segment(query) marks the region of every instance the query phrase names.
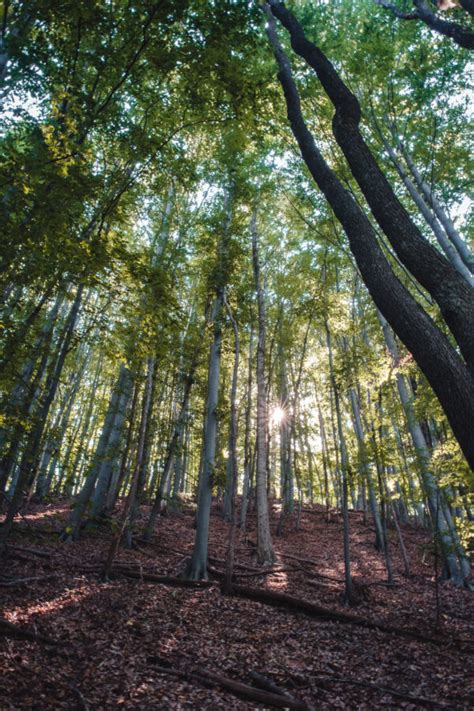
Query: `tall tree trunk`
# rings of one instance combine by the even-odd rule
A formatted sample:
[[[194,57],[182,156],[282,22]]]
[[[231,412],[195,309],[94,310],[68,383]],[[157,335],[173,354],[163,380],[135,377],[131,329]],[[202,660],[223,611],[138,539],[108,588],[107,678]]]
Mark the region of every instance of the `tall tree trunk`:
[[[253,324],[251,327],[249,343],[248,368],[246,395],[245,426],[244,445],[244,471],[240,515],[240,528],[245,531],[248,506],[250,495],[250,479],[252,463],[251,430],[252,400],[253,372],[254,330],[253,332]]]
[[[376,546],[378,550],[385,550],[385,538],[376,497],[373,479],[368,460],[363,426],[360,411],[360,405],[359,400],[354,388],[350,388],[349,394],[353,413],[355,430],[359,451],[359,464],[362,475],[366,483],[369,495],[369,502],[374,522],[376,533]]]
[[[101,433],[89,471],[81,491],[74,504],[74,506],[65,528],[61,536],[62,540],[69,541],[77,539],[79,534],[83,517],[92,495],[107,448],[110,436],[114,423],[117,411],[119,407],[124,387],[130,376],[130,372],[126,366],[122,365],[115,385],[112,390],[107,411]]]
[[[428,225],[431,229],[446,256],[455,268],[463,277],[470,286],[474,286],[474,277],[469,269],[464,262],[456,247],[451,242],[435,214],[428,206],[407,174],[400,160],[388,141],[384,141],[384,145],[396,169],[414,202]]]
[[[406,417],[408,428],[418,460],[424,490],[427,500],[433,529],[435,534],[438,538],[445,566],[445,575],[459,584],[464,584],[467,580],[470,570],[469,564],[465,552],[454,543],[442,504],[442,499],[430,465],[431,456],[421,427],[414,410],[412,400],[405,377],[400,372],[396,372],[396,381],[400,399]],[[400,358],[395,340],[387,322],[379,312],[379,317],[383,330],[386,343],[395,365],[398,365]]]
[[[348,509],[348,481],[350,474],[348,457],[342,421],[338,386],[335,380],[332,348],[331,335],[326,321],[325,325],[328,354],[330,377],[332,387],[334,395],[338,434],[341,457],[342,489],[343,538],[344,569],[345,573],[345,602],[350,605],[353,601],[353,586],[351,574],[350,547],[350,533]]]
[[[254,211],[251,222],[253,269],[257,296],[258,318],[257,364],[256,371],[257,395],[257,428],[256,451],[256,497],[257,519],[257,556],[259,564],[270,565],[274,562],[274,555],[270,529],[267,489],[267,443],[268,415],[266,399],[265,376],[265,356],[266,318],[265,299],[261,281],[256,220],[256,211]]]
[[[432,208],[437,218],[442,225],[449,238],[459,253],[464,263],[472,274],[474,274],[474,256],[453,223],[449,216],[443,208],[430,187],[423,179],[415,164],[413,159],[403,143],[398,141],[398,145],[418,187],[427,202]],[[396,137],[392,131],[392,135]]]
[[[84,373],[89,361],[90,349],[82,358],[82,362],[78,370],[74,372],[72,385],[64,404],[64,409],[60,409],[56,421],[52,426],[52,430],[51,434],[46,441],[40,463],[35,495],[35,500],[42,501],[48,493],[51,481],[48,475],[48,471],[51,461],[57,454],[65,437],[72,411],[82,380]]]
[[[99,518],[105,514],[107,493],[110,485],[113,470],[117,465],[122,444],[124,428],[128,408],[130,403],[131,391],[133,386],[133,382],[130,371],[127,371],[128,376],[122,386],[118,403],[105,450],[103,453],[96,481],[96,485],[91,500],[90,514],[91,518]]]
[[[46,318],[29,356],[21,369],[19,377],[6,402],[3,414],[6,423],[0,428],[0,449],[2,456],[0,463],[0,495],[3,495],[18,453],[25,430],[25,423],[28,419],[35,403],[35,394],[45,374],[54,330],[65,295],[61,293],[56,299]]]
[[[109,575],[121,540],[124,532],[130,523],[130,516],[137,492],[145,447],[148,419],[150,412],[150,405],[152,397],[155,363],[155,358],[152,356],[148,358],[146,382],[143,397],[137,454],[130,490],[122,513],[120,522],[111,542],[103,573],[106,580]]]
[[[151,441],[151,426],[156,383],[156,356],[153,355],[148,358],[146,382],[147,393],[146,394],[148,408],[145,414],[142,414],[142,420],[145,419],[144,442],[140,453],[141,433],[140,429],[139,441],[140,465],[133,501],[130,504],[130,508],[125,529],[125,546],[132,549],[133,541],[133,527],[138,514],[145,487],[146,477],[149,460]]]
[[[229,187],[226,192],[224,210],[224,221],[218,251],[218,273],[216,277],[215,299],[212,314],[212,319],[214,334],[210,351],[204,432],[202,455],[202,468],[200,472],[198,491],[198,504],[196,520],[196,534],[193,552],[187,571],[187,578],[194,580],[207,579],[209,521],[211,508],[218,425],[218,415],[217,408],[218,404],[220,373],[222,337],[222,312],[224,301],[224,294],[227,277],[226,273],[229,248],[230,229],[232,218],[232,210],[233,188]]]
[[[148,541],[151,540],[155,527],[157,518],[163,503],[165,491],[168,485],[171,474],[173,462],[180,439],[182,435],[187,416],[190,396],[199,357],[200,347],[195,350],[188,374],[185,380],[183,394],[179,412],[173,427],[173,431],[168,446],[157,494],[152,508],[144,534],[144,538]]]
[[[234,358],[230,399],[231,412],[230,413],[230,422],[229,455],[231,463],[231,490],[230,499],[231,509],[229,533],[225,575],[223,586],[226,591],[230,592],[232,588],[232,582],[234,566],[235,552],[235,543],[237,527],[236,498],[238,475],[237,450],[238,428],[238,418],[236,398],[237,394],[238,377],[240,344],[237,324],[226,298],[224,296],[224,302],[229,318],[231,321],[234,334]]]
[[[41,443],[46,423],[59,383],[65,361],[69,351],[78,316],[83,294],[84,287],[81,283],[78,288],[66,321],[63,337],[57,358],[45,385],[45,393],[37,413],[35,413],[35,422],[24,451],[20,467],[20,476],[12,496],[5,520],[0,533],[0,547],[4,545],[12,528],[14,518],[21,505],[21,499],[28,481],[34,481]]]
[[[217,407],[218,405],[222,334],[221,314],[223,305],[224,293],[223,289],[219,288],[216,293],[212,319],[214,324],[214,335],[209,358],[208,383],[205,421],[202,470],[199,483],[197,516],[196,521],[196,535],[193,552],[187,573],[187,577],[192,580],[198,580],[207,579],[209,523],[212,495],[217,437],[218,419]]]

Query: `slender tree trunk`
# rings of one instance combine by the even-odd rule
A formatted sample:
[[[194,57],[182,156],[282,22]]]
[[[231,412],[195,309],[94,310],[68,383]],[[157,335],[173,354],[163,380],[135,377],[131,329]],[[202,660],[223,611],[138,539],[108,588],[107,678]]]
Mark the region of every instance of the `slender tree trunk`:
[[[130,371],[126,371],[128,376],[122,384],[120,396],[105,450],[103,454],[98,473],[94,492],[91,498],[91,504],[90,517],[97,518],[101,517],[105,514],[107,493],[110,485],[112,473],[120,456],[120,451],[122,444],[123,434],[133,383]]]
[[[322,458],[324,477],[324,492],[326,511],[326,520],[329,521],[330,502],[329,491],[328,471],[329,467],[328,458],[328,451],[326,434],[324,422],[320,405],[318,404],[318,412],[319,426],[321,441]]]
[[[222,312],[224,301],[225,283],[227,279],[226,264],[228,257],[230,229],[232,217],[232,207],[233,189],[227,188],[224,210],[224,222],[218,252],[218,261],[219,273],[216,281],[215,298],[212,316],[214,331],[209,360],[207,396],[202,457],[202,468],[199,479],[198,496],[198,504],[196,520],[196,534],[193,552],[187,571],[187,578],[194,580],[207,579],[209,522],[211,508],[218,425],[218,415],[217,408],[218,404],[220,373],[222,337]]]
[[[35,403],[35,395],[46,371],[53,333],[64,298],[64,294],[60,294],[56,299],[47,316],[33,347],[30,355],[21,370],[18,379],[7,400],[4,412],[5,425],[0,428],[0,451],[2,451],[2,458],[0,462],[0,495],[4,494],[11,471],[14,465],[25,430],[25,423],[28,419]],[[12,429],[11,422],[16,423]]]
[[[350,547],[350,533],[348,509],[348,479],[350,474],[348,457],[343,428],[338,388],[334,374],[334,370],[331,337],[327,322],[325,323],[326,334],[326,340],[328,353],[330,377],[334,395],[338,434],[341,456],[342,490],[343,535],[344,568],[345,572],[345,602],[350,605],[353,601],[353,586],[351,574]]]
[[[165,491],[167,487],[171,476],[172,466],[178,445],[182,435],[188,412],[189,400],[194,379],[195,371],[198,365],[199,351],[200,350],[196,349],[189,371],[184,384],[184,390],[178,416],[174,424],[174,428],[169,443],[162,472],[157,494],[152,508],[144,534],[144,538],[148,541],[151,540],[155,527],[157,518],[163,503]]]
[[[457,584],[464,584],[469,574],[469,566],[466,555],[462,549],[456,552],[443,507],[439,505],[440,498],[437,485],[430,467],[430,453],[423,432],[415,414],[412,401],[405,378],[401,373],[397,372],[396,381],[401,403],[405,413],[408,427],[419,464],[423,486],[427,500],[434,532],[439,541],[446,571],[446,576],[453,579]],[[387,346],[395,364],[399,363],[400,358],[395,340],[386,320],[379,313],[379,319],[382,326]]]
[[[470,286],[474,286],[474,277],[469,269],[464,262],[458,251],[447,235],[437,218],[436,214],[430,209],[405,171],[395,152],[388,142],[384,140],[384,145],[390,157],[392,162],[406,187],[415,204],[432,231],[446,256],[454,267],[463,277]]]
[[[419,189],[422,193],[426,201],[431,207],[452,243],[456,248],[468,270],[474,275],[474,256],[466,243],[455,227],[452,221],[441,205],[428,184],[423,179],[406,147],[400,142],[397,143],[404,157],[408,167]]]
[[[84,288],[82,283],[78,288],[66,322],[61,346],[55,364],[45,385],[45,392],[43,400],[35,417],[35,422],[23,455],[20,467],[20,475],[11,499],[7,514],[0,533],[0,547],[5,544],[12,527],[14,518],[21,505],[21,498],[28,480],[34,481],[41,442],[47,420],[59,383],[66,357],[69,351],[80,308]]]
[[[65,437],[76,398],[84,373],[89,361],[90,350],[82,358],[82,362],[77,372],[74,372],[73,381],[67,398],[64,404],[64,409],[60,409],[56,421],[52,427],[52,432],[46,441],[40,463],[36,487],[35,500],[42,501],[49,491],[49,486],[51,482],[48,475],[48,469],[53,458],[61,447],[61,445]]]
[[[274,562],[274,555],[270,529],[270,525],[267,490],[267,442],[268,416],[266,400],[265,375],[265,354],[266,320],[265,299],[261,281],[256,222],[256,211],[254,211],[251,223],[253,267],[257,297],[258,317],[257,367],[256,371],[257,393],[257,430],[256,453],[256,497],[257,519],[257,556],[259,564],[270,565]]]
[[[237,448],[238,431],[237,394],[240,342],[237,324],[226,298],[224,296],[224,302],[229,318],[231,321],[234,334],[234,358],[230,399],[231,412],[230,415],[230,422],[229,455],[231,463],[231,494],[230,498],[231,508],[231,512],[225,576],[223,584],[224,591],[231,592],[234,566],[235,552],[235,543],[237,526],[236,498],[238,475]]]
[[[81,491],[75,503],[67,524],[61,536],[62,540],[69,541],[77,539],[79,534],[83,517],[93,492],[106,451],[125,383],[126,383],[130,376],[128,369],[124,364],[120,369],[119,375],[110,397],[108,408],[100,436],[90,468]]]
[[[251,431],[252,398],[253,376],[253,361],[254,339],[253,325],[250,334],[249,347],[248,368],[246,400],[245,421],[244,452],[244,472],[240,516],[240,526],[241,530],[245,530],[247,513],[250,494],[250,480],[252,461]]]
[[[213,312],[214,334],[209,361],[207,400],[205,422],[202,471],[199,484],[197,518],[196,523],[196,538],[187,576],[190,580],[198,580],[207,579],[209,518],[211,506],[217,437],[218,419],[217,409],[218,403],[221,354],[222,332],[221,317],[224,295],[223,289],[219,288],[216,295]]]
[[[138,446],[134,472],[130,489],[121,517],[117,530],[113,536],[104,568],[103,574],[106,579],[108,578],[124,532],[130,523],[130,516],[137,492],[138,484],[142,465],[145,446],[148,419],[150,412],[150,406],[152,395],[155,363],[155,359],[152,355],[148,360],[147,371],[147,375],[143,397]]]
[[[364,432],[360,411],[360,404],[354,388],[350,388],[349,394],[354,418],[354,423],[359,452],[359,464],[362,475],[367,485],[370,506],[374,522],[376,533],[376,546],[378,550],[385,550],[385,538],[376,497],[373,479],[368,460],[366,448]]]

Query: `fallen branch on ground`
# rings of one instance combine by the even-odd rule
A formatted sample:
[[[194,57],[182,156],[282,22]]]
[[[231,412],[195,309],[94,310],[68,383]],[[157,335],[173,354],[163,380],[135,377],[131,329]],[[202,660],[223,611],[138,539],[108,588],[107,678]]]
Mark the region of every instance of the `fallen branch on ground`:
[[[0,633],[7,637],[11,637],[30,641],[41,642],[53,646],[60,644],[60,642],[38,633],[33,630],[13,624],[2,618],[0,618]]]
[[[461,640],[445,638],[438,638],[424,635],[414,631],[392,626],[380,621],[372,621],[349,613],[337,611],[317,605],[306,600],[278,592],[260,588],[253,588],[234,584],[232,588],[234,594],[269,605],[283,607],[318,618],[359,626],[392,634],[439,646],[445,647],[451,644],[458,646],[462,644]],[[472,653],[471,649],[463,646],[463,651]]]
[[[291,701],[298,701],[297,699],[287,692],[279,687],[273,680],[259,673],[254,671],[250,671],[249,675],[256,686],[272,693],[278,694],[286,698]]]
[[[241,573],[236,571],[234,571],[235,576],[241,578],[248,578],[252,577],[265,576],[286,572],[297,572],[305,569],[301,567],[289,566],[282,566],[278,568],[263,569],[257,572],[245,572]]]
[[[194,581],[172,576],[158,575],[122,568],[115,566],[109,574],[109,578],[116,578],[122,576],[127,578],[136,579],[145,582],[149,582],[177,587],[198,588],[208,588],[213,587],[217,584],[212,581]]]
[[[58,577],[58,574],[44,575],[46,576],[32,577],[22,578],[0,581],[0,587],[13,587],[30,583],[31,582],[37,582],[46,580],[50,579],[54,579]]]
[[[45,551],[16,545],[9,545],[7,550],[13,552],[17,551],[37,556],[43,558],[50,558],[51,554],[49,551]]]
[[[310,675],[309,677],[317,686],[318,682],[322,683],[338,683],[358,686],[375,690],[381,693],[390,695],[413,703],[431,708],[439,708],[452,709],[457,708],[450,704],[419,696],[413,694],[374,683],[342,677],[330,675],[324,676],[314,676]]]
[[[243,683],[203,669],[199,669],[192,671],[185,671],[159,666],[155,668],[158,672],[186,680],[195,680],[205,685],[218,686],[240,697],[259,703],[279,708],[285,708],[297,711],[309,711],[310,707],[304,702],[278,694],[258,689]]]
[[[309,559],[300,557],[290,554],[282,552],[279,552],[278,555],[284,558],[288,558],[292,560],[295,560],[301,563],[304,563],[316,566],[320,564],[319,562],[313,559]],[[322,558],[321,556],[321,560],[325,560]]]

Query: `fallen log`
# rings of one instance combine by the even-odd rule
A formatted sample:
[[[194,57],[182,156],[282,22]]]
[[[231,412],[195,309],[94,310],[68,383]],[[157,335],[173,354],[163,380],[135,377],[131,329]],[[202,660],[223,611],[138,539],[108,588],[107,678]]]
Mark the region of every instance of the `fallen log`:
[[[198,669],[191,671],[186,671],[160,666],[153,668],[160,673],[169,675],[189,681],[194,680],[205,685],[218,686],[227,691],[239,697],[269,706],[289,709],[296,711],[310,711],[310,707],[304,702],[297,700],[293,700],[286,696],[258,689],[243,683],[203,669]]]
[[[52,646],[60,644],[61,643],[37,632],[36,631],[13,624],[2,618],[0,618],[0,633],[7,637],[11,637],[19,639],[24,639],[29,641],[40,642]]]
[[[253,588],[235,584],[231,587],[234,594],[248,599],[252,599],[267,605],[282,607],[322,619],[358,626],[393,634],[422,642],[429,643],[443,647],[453,644],[459,646],[463,644],[461,640],[433,637],[421,634],[415,631],[392,626],[380,621],[371,621],[353,614],[334,610],[320,606],[307,600],[282,593],[261,588]],[[463,646],[463,651],[473,653],[471,649]]]

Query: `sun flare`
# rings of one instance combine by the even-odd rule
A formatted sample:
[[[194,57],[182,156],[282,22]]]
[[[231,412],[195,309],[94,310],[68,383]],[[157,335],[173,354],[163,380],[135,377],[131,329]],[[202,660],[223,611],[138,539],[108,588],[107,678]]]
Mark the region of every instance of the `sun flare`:
[[[285,419],[286,418],[286,414],[285,410],[281,407],[279,406],[275,406],[272,411],[271,418],[271,422],[276,426],[280,426]]]

